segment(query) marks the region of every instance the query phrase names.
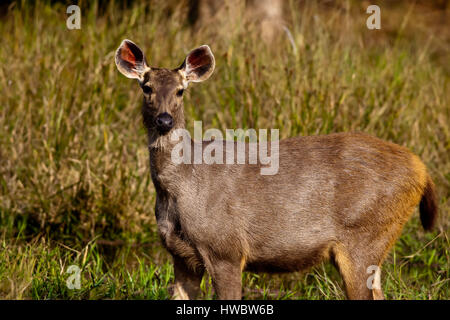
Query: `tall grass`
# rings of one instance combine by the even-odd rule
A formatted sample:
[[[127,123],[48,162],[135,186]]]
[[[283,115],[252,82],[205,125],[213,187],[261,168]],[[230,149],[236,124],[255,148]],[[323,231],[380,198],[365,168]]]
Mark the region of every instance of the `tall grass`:
[[[426,24],[425,13],[418,7],[382,8],[382,31],[372,31],[365,28],[366,11],[359,2],[343,2],[343,8],[332,10],[314,2],[301,5],[292,0],[286,10],[286,24],[293,41],[283,31],[269,43],[261,41],[258,25],[247,22],[242,14],[223,17],[213,24],[192,26],[188,24],[186,3],[171,1],[134,2],[127,8],[112,3],[100,5],[95,1],[81,4],[82,15],[81,30],[67,30],[66,25],[66,6],[59,3],[38,2],[32,5],[24,1],[12,5],[0,24],[2,43],[0,47],[0,230],[0,298],[169,298],[172,269],[168,255],[160,247],[154,219],[154,190],[150,178],[145,134],[140,117],[140,93],[137,86],[117,72],[113,59],[115,50],[123,38],[130,38],[144,48],[150,65],[171,68],[178,66],[190,49],[205,43],[210,45],[216,57],[216,69],[210,81],[190,86],[185,99],[187,126],[192,129],[193,120],[203,120],[204,128],[279,128],[281,137],[359,130],[408,147],[422,158],[436,183],[440,202],[440,230],[426,235],[422,230],[416,212],[385,264],[383,287],[388,298],[449,299],[450,261],[448,231],[450,184],[450,102],[448,55],[450,45],[444,31],[437,35]],[[276,276],[244,274],[245,298],[277,298],[340,299],[344,297],[341,281],[330,265],[323,264],[307,273]],[[83,288],[78,291],[67,290],[65,270],[70,263],[83,267]],[[205,277],[202,287],[204,298],[213,298],[210,281]]]

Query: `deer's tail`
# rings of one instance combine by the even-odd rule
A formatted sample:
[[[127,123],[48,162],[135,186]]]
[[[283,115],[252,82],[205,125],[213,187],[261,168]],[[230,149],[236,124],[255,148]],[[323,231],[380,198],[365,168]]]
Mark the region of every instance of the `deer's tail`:
[[[427,180],[426,185],[423,192],[419,207],[420,209],[420,217],[423,228],[428,231],[433,229],[433,228],[436,223],[438,216],[438,210],[437,199],[436,195],[435,186],[430,176],[427,174]]]

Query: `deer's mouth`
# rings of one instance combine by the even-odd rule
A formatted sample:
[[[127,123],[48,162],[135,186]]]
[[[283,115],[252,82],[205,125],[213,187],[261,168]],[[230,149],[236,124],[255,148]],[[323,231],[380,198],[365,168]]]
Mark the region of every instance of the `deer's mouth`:
[[[157,128],[157,131],[160,136],[163,136],[168,134],[171,130],[171,128],[167,129]]]

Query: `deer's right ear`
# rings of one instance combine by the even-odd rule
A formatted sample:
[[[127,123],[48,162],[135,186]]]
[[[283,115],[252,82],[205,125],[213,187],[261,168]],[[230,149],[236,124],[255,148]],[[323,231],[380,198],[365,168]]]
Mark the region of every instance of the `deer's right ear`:
[[[142,80],[145,72],[148,68],[145,57],[142,51],[136,44],[129,40],[124,39],[116,52],[115,59],[116,65],[119,71],[127,77],[134,79]]]

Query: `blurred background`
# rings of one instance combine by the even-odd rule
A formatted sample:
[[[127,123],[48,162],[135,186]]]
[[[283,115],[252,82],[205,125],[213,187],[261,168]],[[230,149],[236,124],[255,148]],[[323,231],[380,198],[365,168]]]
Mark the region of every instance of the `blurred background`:
[[[424,233],[416,212],[386,261],[382,275],[383,290],[388,299],[448,299],[450,295],[449,213],[450,209],[450,92],[449,88],[450,10],[449,1],[338,1],[263,0],[195,1],[156,0],[152,1],[77,1],[81,11],[81,29],[69,30],[66,26],[68,1],[6,1],[0,5],[0,205],[0,299],[166,299],[170,297],[173,272],[170,257],[160,245],[154,217],[154,189],[150,179],[146,138],[140,113],[141,95],[137,83],[120,75],[114,64],[114,53],[123,38],[131,39],[143,49],[151,66],[174,68],[180,65],[188,52],[199,45],[209,44],[216,58],[216,70],[208,81],[190,86],[185,95],[186,126],[192,130],[194,120],[203,120],[203,128],[279,128],[281,138],[346,131],[362,131],[410,148],[425,162],[437,186],[440,206],[440,225],[434,233]],[[345,299],[342,281],[331,265],[325,263],[307,272],[282,275],[244,274],[244,299]],[[373,3],[381,8],[381,30],[368,30],[366,8]],[[71,264],[81,267],[81,288],[73,291],[66,286],[67,269]],[[209,278],[203,277],[202,299],[214,298]]]

